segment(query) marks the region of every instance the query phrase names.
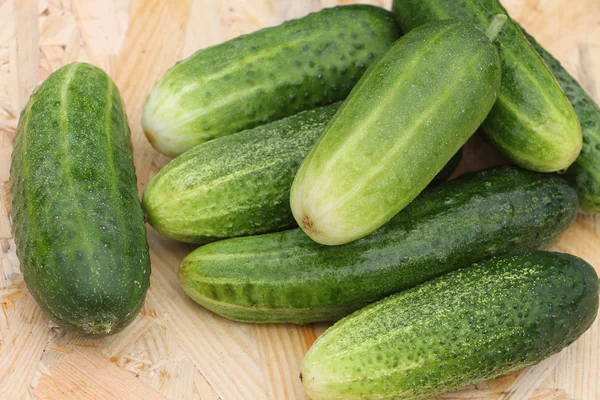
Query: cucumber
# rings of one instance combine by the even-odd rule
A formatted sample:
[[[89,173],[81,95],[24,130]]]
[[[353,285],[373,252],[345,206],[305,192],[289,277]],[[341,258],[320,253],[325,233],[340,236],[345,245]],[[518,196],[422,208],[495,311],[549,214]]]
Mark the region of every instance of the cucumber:
[[[305,389],[312,399],[423,399],[514,371],[537,363],[572,343],[590,327],[598,312],[598,276],[592,267],[582,259],[566,254],[537,251],[492,259],[449,274],[371,305],[340,321],[318,338],[304,358],[300,375]]]
[[[546,246],[555,241],[576,217],[578,206],[576,193],[564,180],[554,175],[532,173],[515,167],[505,166],[462,176],[424,192],[389,222],[371,235],[343,246],[320,246],[298,229],[258,236],[225,240],[198,248],[182,261],[179,272],[179,281],[185,292],[194,300],[210,310],[230,319],[248,322],[277,322],[306,323],[339,319],[367,304],[445,273],[494,255],[514,251],[524,251]]]
[[[399,36],[392,14],[381,8],[365,5],[352,5],[325,9],[296,20],[288,21],[278,26],[261,30],[200,51],[173,66],[153,88],[143,108],[142,125],[148,139],[155,149],[169,156],[176,156],[201,143],[218,137],[250,128],[310,109],[344,99],[368,66],[394,42]]]
[[[249,235],[284,229],[295,225],[289,204],[289,197],[292,181],[300,164],[328,122],[338,109],[339,103],[305,112],[242,132],[216,139],[193,148],[172,161],[152,179],[145,191],[142,203],[150,224],[163,235],[183,242],[198,243],[224,238]]]
[[[101,70],[86,63],[72,63],[53,73],[34,91],[21,115],[13,145],[10,175],[12,203],[11,209],[17,253],[27,287],[44,312],[61,327],[81,335],[102,336],[119,332],[133,320],[142,306],[149,285],[150,265],[143,215],[138,196],[129,127],[123,103],[114,82]]]
[[[491,143],[508,158],[518,165],[528,169],[540,172],[551,172],[563,170],[570,166],[577,157],[582,145],[581,128],[575,112],[550,71],[529,43],[515,22],[509,18],[495,42],[501,60],[502,68],[502,82],[497,101],[482,127]],[[393,11],[402,30],[407,32],[427,22],[446,19],[458,19],[473,24],[485,31],[496,14],[508,14],[498,0],[393,0]]]
[[[290,188],[298,167],[339,107],[338,103],[302,113],[202,144],[174,159],[153,178],[145,190],[142,202],[149,223],[159,232],[165,236],[179,241],[191,243],[204,243],[226,238],[259,234],[297,226],[291,212],[289,204]],[[460,160],[458,153],[433,181],[438,183],[446,179],[452,174]]]
[[[575,187],[579,196],[581,212],[600,213],[600,107],[550,53],[543,48],[534,38],[521,28],[526,37],[553,73],[574,109],[581,124],[583,140],[583,145],[579,156],[566,172],[565,176]]]
[[[329,245],[343,244],[365,236],[384,224],[418,195],[475,131],[493,106],[500,83],[500,67],[497,51],[485,35],[473,26],[459,21],[439,21],[415,29],[395,43],[365,74],[336,114],[299,168],[291,189],[291,208],[295,219],[308,236],[319,243]]]

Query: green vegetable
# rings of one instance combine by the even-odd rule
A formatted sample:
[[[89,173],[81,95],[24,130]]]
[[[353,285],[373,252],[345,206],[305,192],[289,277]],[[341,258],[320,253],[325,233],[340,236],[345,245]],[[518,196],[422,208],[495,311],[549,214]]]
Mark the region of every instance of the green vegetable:
[[[440,21],[417,28],[399,40],[366,72],[301,165],[291,189],[291,209],[298,224],[311,238],[321,244],[334,245],[343,244],[367,235],[385,223],[417,196],[477,129],[493,105],[500,82],[500,66],[497,52],[486,36],[473,26],[459,21]]]
[[[298,167],[340,105],[335,104],[305,112],[242,132],[220,138],[198,146],[173,160],[152,179],[145,191],[142,204],[148,216],[148,222],[163,235],[184,242],[199,243],[232,237],[259,234],[296,226],[289,204],[290,188]],[[461,158],[458,153],[433,181],[440,182],[446,179],[452,174]]]
[[[74,63],[61,68],[52,74],[33,93],[21,115],[12,153],[11,174],[12,215],[17,252],[27,287],[45,313],[62,327],[79,334],[101,336],[119,332],[133,320],[142,306],[149,285],[150,265],[143,214],[138,197],[129,128],[122,100],[114,83],[102,70],[86,63]]]
[[[580,209],[585,212],[600,212],[600,108],[578,83],[549,52],[544,49],[533,37],[523,30],[526,37],[553,73],[574,109],[581,124],[583,139],[583,145],[580,155],[567,171],[566,178],[574,184],[580,199]]]
[[[514,371],[537,363],[572,343],[591,326],[598,312],[598,276],[592,267],[583,260],[571,255],[538,251],[492,259],[449,274],[371,305],[338,322],[318,339],[306,355],[301,368],[301,377],[305,389],[312,399],[423,399]]]
[[[245,131],[217,139],[198,146],[176,158],[158,173],[148,186],[143,197],[143,205],[148,217],[148,222],[163,235],[184,242],[205,242],[223,238],[256,234],[282,229],[295,225],[289,204],[289,194],[293,178],[300,164],[328,122],[339,108],[339,103],[309,111]]]
[[[576,192],[562,179],[553,175],[534,173],[512,167],[501,167],[469,175],[465,175],[423,193],[389,222],[369,236],[343,246],[320,246],[298,229],[258,236],[225,240],[200,247],[183,260],[179,272],[180,285],[192,299],[214,312],[231,319],[250,322],[282,322],[305,323],[338,319],[373,301],[472,263],[500,253],[529,250],[549,245],[567,228],[577,215],[578,204]]]
[[[176,156],[203,142],[260,125],[310,109],[344,99],[369,65],[399,37],[392,14],[380,8],[366,5],[352,5],[325,9],[296,20],[288,21],[278,26],[261,30],[200,51],[173,66],[154,87],[143,108],[142,125],[151,144],[160,152],[170,156]]]
[[[552,74],[529,43],[517,25],[509,18],[499,34],[495,42],[502,65],[502,81],[496,104],[483,124],[483,128],[492,144],[514,162],[522,167],[541,172],[552,172],[566,169],[577,158],[582,144],[581,129],[576,114]],[[486,30],[495,16],[499,14],[509,15],[498,0],[394,0],[393,11],[402,30],[407,32],[427,22],[452,18],[475,24],[480,30]]]

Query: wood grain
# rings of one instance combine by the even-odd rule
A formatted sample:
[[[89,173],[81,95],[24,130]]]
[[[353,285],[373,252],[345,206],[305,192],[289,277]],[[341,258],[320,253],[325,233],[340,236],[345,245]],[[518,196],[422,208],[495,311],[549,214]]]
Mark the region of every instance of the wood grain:
[[[20,112],[34,87],[60,66],[75,61],[87,61],[105,69],[117,83],[125,102],[130,121],[140,192],[168,159],[152,150],[140,127],[141,106],[155,81],[174,63],[201,48],[326,7],[358,1],[341,0],[0,0],[0,249],[0,400],[41,399],[305,399],[298,377],[299,362],[312,343],[327,327],[327,323],[300,327],[288,325],[274,326],[241,324],[225,320],[201,308],[186,297],[177,284],[177,264],[192,249],[162,237],[150,228],[148,233],[153,271],[149,293],[141,315],[120,335],[98,340],[79,338],[66,333],[47,319],[27,292],[19,268],[10,227],[9,170],[11,147]],[[600,400],[600,324],[597,320],[591,330],[569,348],[533,367],[445,395],[439,399],[558,400]],[[596,100],[600,100],[600,0],[502,0],[509,12],[558,58]],[[554,249],[578,255],[600,269],[600,225],[596,216],[580,216]],[[505,161],[477,136],[469,142],[460,173]],[[391,0],[361,1],[390,8]]]

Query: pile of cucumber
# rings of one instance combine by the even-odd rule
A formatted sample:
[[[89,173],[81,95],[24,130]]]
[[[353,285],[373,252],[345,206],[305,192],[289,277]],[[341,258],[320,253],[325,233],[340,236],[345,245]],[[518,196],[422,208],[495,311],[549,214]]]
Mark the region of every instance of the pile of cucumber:
[[[167,238],[201,245],[183,260],[178,273],[182,288],[196,302],[222,316],[244,322],[305,324],[320,321],[339,321],[316,341],[302,362],[300,378],[312,399],[423,399],[537,363],[573,342],[590,327],[598,312],[598,275],[588,263],[572,255],[546,252],[581,212],[600,212],[600,108],[553,57],[511,20],[498,0],[394,0],[393,13],[367,4],[330,8],[202,50],[172,67],[151,91],[143,108],[142,125],[150,143],[160,152],[174,158],[148,185],[139,204],[128,122],[117,88],[104,71],[84,63],[69,64],[52,74],[34,91],[19,121],[11,165],[12,212],[17,250],[27,287],[48,316],[64,328],[84,335],[101,336],[118,332],[131,322],[142,306],[149,283],[150,267],[144,220]],[[460,161],[462,147],[480,126],[490,143],[515,164],[467,174],[445,183]]]

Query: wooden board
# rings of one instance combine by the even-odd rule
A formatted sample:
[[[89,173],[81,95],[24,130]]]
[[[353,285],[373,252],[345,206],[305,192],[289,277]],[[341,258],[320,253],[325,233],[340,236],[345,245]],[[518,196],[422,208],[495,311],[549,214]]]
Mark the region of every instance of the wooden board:
[[[148,233],[153,267],[150,290],[141,315],[121,334],[98,341],[71,336],[48,321],[25,289],[11,234],[9,211],[9,167],[11,147],[19,114],[33,88],[57,68],[72,61],[88,61],[105,69],[115,80],[126,103],[132,131],[140,191],[168,159],[152,150],[140,127],[141,105],[155,81],[176,61],[203,47],[322,8],[355,1],[331,0],[0,0],[0,281],[0,399],[304,399],[298,376],[299,366],[304,353],[326,326],[261,326],[229,322],[192,303],[177,285],[176,274],[178,263],[191,249],[160,236],[150,228]],[[569,399],[600,400],[600,325],[599,321],[574,345],[536,366],[447,395],[442,399],[563,400]],[[596,100],[600,100],[600,0],[502,0],[509,12],[565,64]],[[564,236],[555,249],[579,255],[600,269],[600,227],[593,217],[580,217]],[[500,158],[478,139],[472,140],[460,171],[480,168]],[[391,0],[363,1],[389,7]]]

